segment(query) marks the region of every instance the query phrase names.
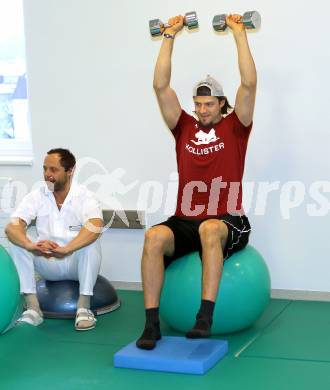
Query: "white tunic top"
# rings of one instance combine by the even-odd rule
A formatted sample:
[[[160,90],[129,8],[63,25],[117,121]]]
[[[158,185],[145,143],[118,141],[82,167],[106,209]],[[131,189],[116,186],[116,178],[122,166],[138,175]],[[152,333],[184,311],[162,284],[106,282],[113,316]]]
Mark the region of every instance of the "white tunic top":
[[[46,185],[31,192],[24,197],[17,208],[11,216],[11,218],[19,218],[25,221],[29,225],[32,220],[36,219],[36,227],[39,240],[52,240],[61,246],[65,245],[78,235],[80,229],[88,220],[94,218],[103,219],[102,210],[100,204],[92,193],[85,187],[76,183],[73,183],[67,196],[60,210],[58,208],[52,191],[50,191]]]

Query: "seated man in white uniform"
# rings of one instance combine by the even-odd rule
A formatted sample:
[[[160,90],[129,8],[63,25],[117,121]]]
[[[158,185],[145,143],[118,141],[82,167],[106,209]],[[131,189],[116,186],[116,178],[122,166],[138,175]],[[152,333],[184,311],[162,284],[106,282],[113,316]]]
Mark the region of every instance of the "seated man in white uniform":
[[[93,294],[93,289],[99,272],[101,261],[101,255],[100,244],[98,239],[103,227],[102,211],[98,202],[91,193],[85,187],[71,182],[76,161],[74,155],[68,150],[59,148],[50,150],[45,157],[43,167],[45,186],[27,194],[11,217],[11,221],[6,227],[6,233],[11,243],[11,253],[20,277],[21,291],[24,295],[27,309],[19,320],[36,326],[42,323],[43,317],[36,294],[36,287],[35,272],[39,273],[44,279],[53,281],[66,280],[79,280],[80,293],[77,305],[77,311],[75,325],[76,330],[87,330],[95,327],[96,320],[90,308],[90,298]],[[38,239],[35,243],[27,236],[26,227],[36,218],[36,227]]]

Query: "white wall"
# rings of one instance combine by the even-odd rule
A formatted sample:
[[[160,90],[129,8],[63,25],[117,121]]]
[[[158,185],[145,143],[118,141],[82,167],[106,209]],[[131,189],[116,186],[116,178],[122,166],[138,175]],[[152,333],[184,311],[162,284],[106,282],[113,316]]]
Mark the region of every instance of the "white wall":
[[[138,184],[125,195],[117,195],[124,208],[138,208],[137,201],[150,181],[158,181],[166,190],[171,172],[176,169],[173,139],[163,123],[152,88],[153,67],[161,42],[151,40],[148,31],[148,20],[157,17],[165,19],[175,14],[196,10],[200,20],[200,31],[192,33],[185,31],[176,38],[173,60],[172,84],[184,108],[190,112],[192,106],[191,93],[193,84],[209,72],[222,82],[230,101],[233,103],[239,80],[235,47],[231,34],[220,36],[214,33],[210,22],[216,13],[257,9],[262,14],[262,29],[256,33],[249,33],[249,40],[258,70],[258,90],[253,131],[250,140],[246,162],[245,181],[255,182],[255,189],[260,189],[260,182],[278,182],[278,189],[269,194],[264,215],[259,215],[262,204],[257,198],[257,191],[252,192],[251,205],[248,214],[254,229],[250,241],[264,256],[270,268],[273,288],[330,291],[330,274],[328,229],[329,211],[329,159],[328,155],[330,112],[328,108],[328,70],[330,66],[327,23],[315,19],[314,14],[328,15],[330,6],[320,0],[311,3],[294,0],[290,2],[242,1],[206,1],[189,0],[158,2],[149,1],[71,0],[25,0],[25,9],[29,83],[35,159],[34,167],[1,167],[1,175],[24,181],[29,187],[40,177],[43,156],[48,149],[55,146],[69,147],[79,158],[88,157],[98,160],[110,173],[121,167],[126,173],[122,180],[126,185],[138,180]],[[102,270],[111,280],[140,281],[139,262],[143,240],[143,231],[110,231],[104,235],[102,243],[106,259]],[[323,216],[309,216],[306,209],[309,203],[318,204],[308,192],[314,181],[325,181]],[[292,187],[288,181],[299,181],[301,190],[307,189],[299,207],[293,208],[289,219],[285,219],[285,196]],[[161,207],[148,215],[148,225],[161,221],[170,211],[164,211],[164,198]],[[81,173],[80,182],[103,170],[96,164],[88,164]]]

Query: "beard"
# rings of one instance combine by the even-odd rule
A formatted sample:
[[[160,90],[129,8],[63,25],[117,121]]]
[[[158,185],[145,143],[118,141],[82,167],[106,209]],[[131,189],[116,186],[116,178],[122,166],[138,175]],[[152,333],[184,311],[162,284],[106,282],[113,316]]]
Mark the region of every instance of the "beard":
[[[212,122],[214,121],[209,119],[206,121],[200,119],[199,121],[203,127],[207,128],[211,128],[212,127],[214,123]]]
[[[206,128],[211,128],[216,124],[220,122],[221,118],[209,118],[205,121],[206,120],[202,120],[204,119],[200,117],[198,118],[201,125]]]
[[[65,187],[66,182],[60,181],[56,181],[54,184],[54,190],[55,192],[63,190]]]
[[[55,183],[48,180],[45,180],[47,186],[49,190],[49,191],[54,192]]]
[[[212,128],[215,125],[221,121],[222,117],[221,112],[215,116],[213,117],[208,117],[205,122],[205,120],[203,120],[203,117],[195,111],[193,111],[199,122],[202,126],[208,129],[208,128]]]
[[[65,187],[66,182],[62,181],[53,181],[45,180],[48,188],[51,192],[55,192],[63,190]]]

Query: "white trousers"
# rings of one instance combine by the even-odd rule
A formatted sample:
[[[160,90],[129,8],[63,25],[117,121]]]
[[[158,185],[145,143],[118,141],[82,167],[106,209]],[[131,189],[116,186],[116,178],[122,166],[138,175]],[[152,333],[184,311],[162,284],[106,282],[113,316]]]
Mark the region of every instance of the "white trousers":
[[[30,252],[16,245],[11,244],[10,249],[11,254],[19,275],[21,293],[36,293],[36,287],[35,272],[41,275],[44,279],[52,281],[69,280],[74,280],[79,281],[80,291],[80,295],[93,295],[93,289],[100,269],[101,261],[101,249],[99,239],[97,241],[89,245],[74,252],[73,254],[62,259],[50,258],[35,256]]]

